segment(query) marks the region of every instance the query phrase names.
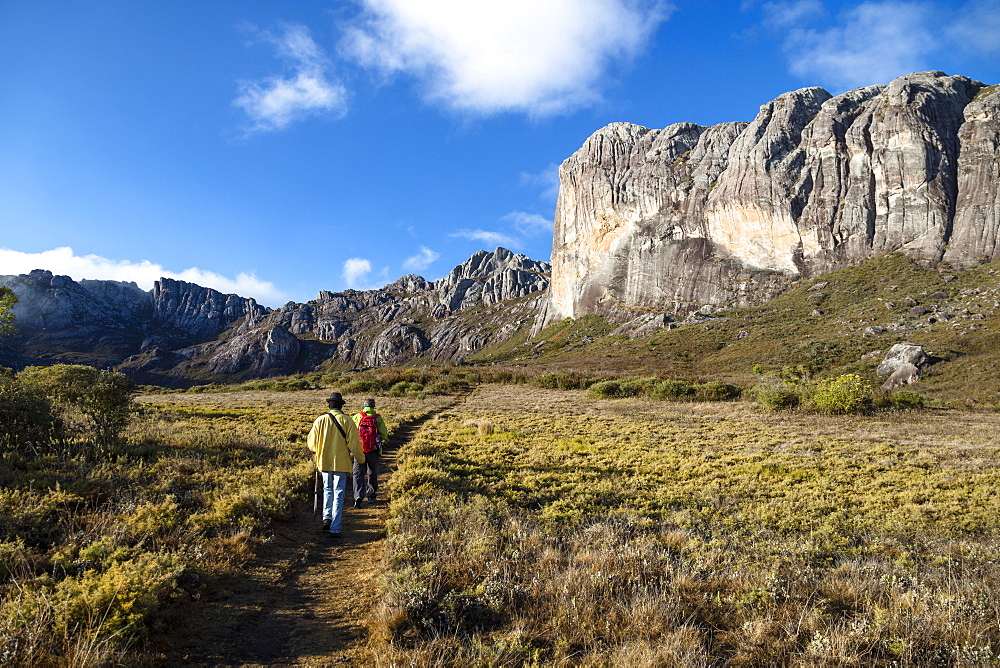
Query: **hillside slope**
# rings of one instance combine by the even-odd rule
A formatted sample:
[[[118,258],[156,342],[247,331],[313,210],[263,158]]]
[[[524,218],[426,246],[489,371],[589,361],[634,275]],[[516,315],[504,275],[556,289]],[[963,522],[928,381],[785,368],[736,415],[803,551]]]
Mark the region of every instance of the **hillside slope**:
[[[922,345],[935,362],[912,389],[941,400],[996,405],[1000,397],[1000,262],[962,271],[951,271],[947,264],[931,270],[898,253],[794,283],[789,291],[760,306],[731,310],[708,315],[696,312],[679,321],[662,323],[662,313],[643,316],[624,328],[597,315],[552,324],[532,340],[512,340],[470,356],[469,362],[530,367],[536,372],[570,371],[593,375],[658,375],[753,384],[756,379],[753,369],[758,364],[765,373],[779,374],[784,367],[802,367],[809,376],[820,377],[855,371],[875,382],[875,369],[891,345],[906,340]],[[641,327],[647,320],[658,326]]]

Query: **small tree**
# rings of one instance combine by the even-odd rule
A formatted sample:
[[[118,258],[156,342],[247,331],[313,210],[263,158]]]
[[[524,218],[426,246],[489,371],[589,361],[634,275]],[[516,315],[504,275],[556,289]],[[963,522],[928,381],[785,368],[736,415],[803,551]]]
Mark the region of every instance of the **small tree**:
[[[13,324],[14,319],[14,315],[12,311],[13,306],[18,302],[18,298],[10,288],[4,286],[0,288],[0,335],[7,334],[12,334],[17,331]]]
[[[93,427],[94,439],[99,445],[109,445],[115,442],[129,422],[134,407],[133,396],[135,384],[123,374],[82,365],[54,365],[47,367],[34,366],[25,368],[18,376],[19,380],[39,393],[52,399],[64,408],[78,411],[88,418]]]
[[[81,398],[80,403],[82,412],[93,420],[97,441],[105,446],[117,441],[130,420],[134,407],[133,394],[135,390],[135,384],[123,374],[105,370],[100,370],[95,381]]]
[[[0,374],[0,448],[13,450],[27,447],[31,444],[47,444],[58,434],[60,422],[53,412],[52,402],[46,397],[25,386],[10,374]]]

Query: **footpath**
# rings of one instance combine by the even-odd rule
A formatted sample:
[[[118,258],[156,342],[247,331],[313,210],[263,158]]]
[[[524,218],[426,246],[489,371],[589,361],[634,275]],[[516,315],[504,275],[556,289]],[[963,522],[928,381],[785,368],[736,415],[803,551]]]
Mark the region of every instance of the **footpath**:
[[[348,492],[342,538],[336,542],[320,530],[320,519],[312,515],[312,500],[303,498],[293,510],[294,519],[274,525],[274,537],[244,569],[213,582],[202,600],[193,606],[192,614],[169,633],[169,646],[160,651],[160,665],[299,666],[342,664],[357,666],[365,638],[365,621],[373,607],[378,587],[374,580],[383,552],[387,506],[386,502],[354,509]],[[390,445],[383,454],[380,488],[386,483],[395,469],[396,449],[410,440],[427,418],[397,428]]]

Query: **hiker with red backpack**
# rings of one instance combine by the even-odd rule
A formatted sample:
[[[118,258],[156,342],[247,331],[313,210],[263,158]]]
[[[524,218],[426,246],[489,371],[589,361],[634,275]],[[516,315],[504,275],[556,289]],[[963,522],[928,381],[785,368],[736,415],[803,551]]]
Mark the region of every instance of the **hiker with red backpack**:
[[[375,398],[366,398],[361,412],[354,415],[354,421],[356,425],[364,454],[363,458],[354,462],[353,469],[354,495],[354,508],[360,508],[363,500],[367,497],[369,503],[377,503],[378,479],[378,473],[383,445],[387,437],[387,431],[383,419],[375,410]]]

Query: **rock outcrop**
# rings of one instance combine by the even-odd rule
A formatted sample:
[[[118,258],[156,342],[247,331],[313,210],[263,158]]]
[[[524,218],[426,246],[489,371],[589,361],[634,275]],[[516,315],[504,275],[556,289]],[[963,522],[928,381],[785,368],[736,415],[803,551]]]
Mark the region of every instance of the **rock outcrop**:
[[[769,299],[798,277],[815,275],[896,250],[926,262],[946,261],[958,266],[1000,258],[1000,88],[935,71],[904,76],[887,85],[871,86],[834,97],[818,87],[789,92],[764,105],[751,123],[725,123],[707,128],[683,122],[658,131],[620,122],[597,131],[561,167],[552,256],[552,282],[543,322],[595,313],[623,322],[633,319],[637,308],[677,314],[714,306],[748,305]]]
[[[289,373],[330,361],[364,367],[400,364],[422,357],[435,362],[462,362],[468,355],[532,325],[548,282],[549,265],[499,247],[493,252],[480,251],[439,281],[429,282],[419,276],[407,275],[380,290],[319,293],[317,299],[301,305],[293,302],[257,320],[250,320],[233,331],[234,335],[198,355],[208,355],[213,373],[233,376]],[[276,327],[301,341],[297,356],[275,357],[267,366],[261,366],[260,340],[273,336]]]
[[[265,308],[250,299],[163,277],[149,293],[130,283],[89,280],[77,281],[39,269],[23,276],[0,276],[0,285],[10,286],[21,300],[14,307],[18,335],[0,343],[0,362],[15,365],[68,361],[120,367],[144,382],[170,383],[184,378],[231,380],[308,371],[330,363],[361,367],[400,364],[422,358],[432,361],[461,363],[468,355],[532,326],[549,279],[549,265],[500,248],[493,252],[478,252],[439,281],[430,282],[416,275],[405,276],[379,290],[334,292],[322,291],[315,300],[302,304],[291,302],[276,310]]]
[[[921,345],[905,341],[892,346],[876,370],[877,375],[887,378],[881,388],[888,390],[917,382],[922,371],[931,364],[931,360]]]

